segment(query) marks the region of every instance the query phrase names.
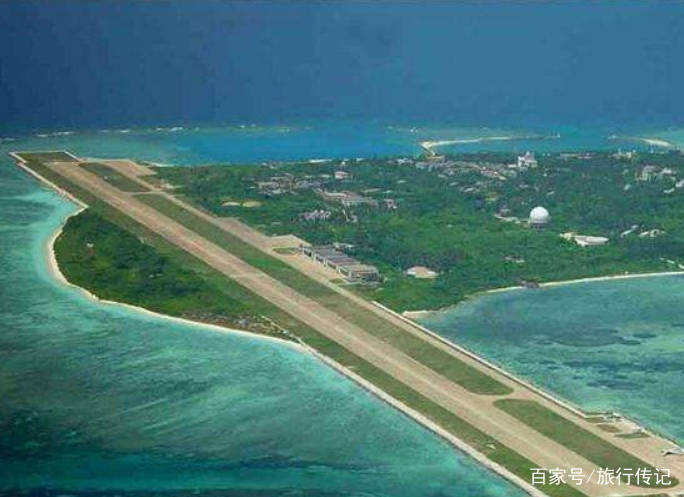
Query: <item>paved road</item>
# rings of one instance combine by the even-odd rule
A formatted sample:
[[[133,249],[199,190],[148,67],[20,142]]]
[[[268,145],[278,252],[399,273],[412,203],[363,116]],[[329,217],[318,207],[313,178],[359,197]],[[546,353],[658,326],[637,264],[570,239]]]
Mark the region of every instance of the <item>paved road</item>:
[[[317,303],[255,268],[153,208],[137,200],[133,195],[122,192],[84,169],[72,164],[50,164],[50,168],[86,189],[101,199],[174,244],[199,258],[220,272],[240,282],[244,286],[397,379],[544,468],[583,468],[585,475],[597,470],[594,464],[546,437],[492,405],[493,397],[474,394],[419,363],[389,344],[378,339]],[[630,487],[611,488],[594,484],[581,486],[581,491],[593,497],[617,493],[622,495],[650,493],[645,489]],[[492,374],[498,380],[512,387],[515,392],[507,398],[531,398],[546,403],[531,391],[503,377]],[[649,450],[637,449],[637,455],[657,467],[672,467],[675,475],[684,474],[674,470],[670,460],[654,459],[651,443]]]

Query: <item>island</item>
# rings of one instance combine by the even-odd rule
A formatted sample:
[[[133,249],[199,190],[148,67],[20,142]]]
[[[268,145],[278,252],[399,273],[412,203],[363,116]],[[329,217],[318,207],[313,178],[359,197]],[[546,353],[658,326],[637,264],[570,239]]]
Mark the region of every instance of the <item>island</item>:
[[[12,153],[20,167],[84,207],[68,221],[54,245],[59,267],[67,279],[101,298],[125,302],[167,314],[261,333],[284,340],[317,357],[534,495],[569,496],[602,496],[607,488],[597,482],[534,482],[533,475],[561,467],[579,468],[587,476],[601,469],[644,468],[654,476],[647,482],[616,485],[609,490],[618,496],[681,490],[682,461],[665,459],[661,451],[673,444],[654,433],[631,434],[632,425],[607,415],[585,413],[420,326],[396,311],[450,305],[478,291],[522,283],[529,287],[555,279],[655,271],[678,271],[677,205],[682,182],[677,176],[682,159],[680,154],[587,153],[513,157],[503,154],[263,164],[256,166],[159,168],[128,160],[84,159],[64,151]]]
[[[684,156],[676,150],[662,153],[610,152],[557,153],[544,155],[491,153],[373,159],[362,159],[247,165],[152,168],[167,189],[218,216],[238,219],[267,235],[294,235],[310,246],[331,246],[364,264],[377,267],[380,281],[352,286],[356,291],[397,311],[434,310],[454,304],[479,292],[514,286],[595,277],[683,270],[684,266]],[[543,227],[530,222],[530,213],[538,206],[550,215]]]

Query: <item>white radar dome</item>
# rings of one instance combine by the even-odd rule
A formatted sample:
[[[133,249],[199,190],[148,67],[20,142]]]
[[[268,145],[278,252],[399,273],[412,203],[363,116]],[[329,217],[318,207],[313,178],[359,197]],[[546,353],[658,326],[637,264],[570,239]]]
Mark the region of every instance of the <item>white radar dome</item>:
[[[547,224],[550,220],[550,214],[544,207],[538,206],[531,210],[529,217],[529,222],[534,225],[543,225]]]

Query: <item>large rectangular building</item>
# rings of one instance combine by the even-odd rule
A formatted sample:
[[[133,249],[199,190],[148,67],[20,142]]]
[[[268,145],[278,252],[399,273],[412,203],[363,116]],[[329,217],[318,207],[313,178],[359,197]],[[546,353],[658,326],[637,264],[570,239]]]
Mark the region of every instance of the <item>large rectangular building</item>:
[[[343,276],[348,282],[374,282],[379,281],[380,277],[379,272],[375,266],[363,264],[332,246],[333,245],[309,246],[302,245],[300,249],[303,254],[320,263],[335,270]]]

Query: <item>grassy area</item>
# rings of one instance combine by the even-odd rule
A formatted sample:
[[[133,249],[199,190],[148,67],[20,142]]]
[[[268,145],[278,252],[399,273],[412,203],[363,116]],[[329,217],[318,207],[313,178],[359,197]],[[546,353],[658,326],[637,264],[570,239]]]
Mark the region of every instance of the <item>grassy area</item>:
[[[280,329],[261,317],[262,309],[251,302],[240,286],[232,282],[214,281],[192,271],[172,260],[169,256],[161,254],[151,246],[141,242],[139,238],[103,218],[100,214],[89,209],[68,220],[55,244],[55,251],[61,270],[69,281],[90,291],[100,298],[141,306],[153,311],[212,324],[248,329],[253,332],[287,338]]]
[[[140,179],[156,187],[162,187],[164,184],[163,180],[160,177],[155,174],[145,174],[140,176]]]
[[[284,255],[293,255],[299,253],[299,249],[291,247],[277,247],[273,249],[276,253]]]
[[[616,470],[629,468],[633,470],[640,468],[648,468],[655,472],[654,468],[647,463],[621,449],[534,401],[515,399],[500,399],[494,402],[496,406],[551,439],[566,447],[599,466]],[[674,478],[671,486],[678,484]],[[656,486],[653,479],[651,486]]]
[[[195,167],[167,167],[154,169],[159,176],[178,187],[177,191],[216,215],[235,217],[268,234],[293,234],[314,244],[346,243],[346,252],[363,262],[378,266],[384,278],[382,284],[367,291],[368,296],[397,311],[441,308],[453,304],[484,290],[519,284],[520,280],[553,281],[618,274],[674,270],[684,262],[684,155],[680,153],[639,153],[630,159],[615,157],[610,151],[587,154],[542,154],[537,167],[524,170],[508,167],[517,160],[514,154],[490,153],[460,154],[432,161],[414,157],[332,161],[324,163],[280,163]],[[333,192],[352,191],[377,203],[377,207],[344,205],[316,194],[317,189]],[[558,236],[571,231],[610,238],[605,246],[581,247]],[[532,207],[539,205],[548,208],[552,221],[544,230],[528,229],[526,221]],[[426,266],[440,273],[434,280],[417,280],[404,273],[411,266]],[[240,206],[247,201],[259,202],[261,206],[247,210]],[[311,218],[311,213],[324,213],[325,217]],[[509,222],[499,219],[496,214],[504,215]]]
[[[93,216],[100,216],[136,237],[154,249],[158,257],[167,258],[169,264],[191,272],[209,285],[206,290],[218,291],[233,298],[255,312],[268,317],[315,349],[355,372],[401,402],[421,413],[451,433],[526,481],[531,481],[531,470],[539,465],[527,459],[415,391],[286,313],[234,281],[230,280],[200,260],[174,246],[159,236],[140,225],[123,213],[112,208],[81,188],[36,161],[28,165],[47,179],[68,191],[89,205]],[[538,488],[551,497],[583,497],[583,493],[569,485],[547,485]],[[86,281],[84,287],[97,291],[97,285]],[[77,223],[72,228],[80,228]]]
[[[118,172],[115,168],[99,163],[91,162],[93,163],[84,163],[80,165],[90,172],[98,176],[120,190],[127,192],[136,193],[148,192],[149,188],[141,184]]]
[[[68,154],[63,151],[47,151],[45,152],[20,152],[19,154],[24,160],[29,161],[54,162],[77,162],[72,156]]]
[[[599,429],[611,433],[619,433],[620,429],[614,425],[612,424],[600,423],[596,425]]]
[[[374,312],[363,307],[279,260],[255,248],[251,245],[160,195],[145,195],[139,199],[237,256],[249,264],[261,270],[324,306],[354,324],[384,341],[390,343],[408,355],[474,393],[482,394],[499,395],[510,393],[511,389],[446,352],[394,325]]]
[[[634,433],[617,434],[616,436],[621,438],[628,439],[632,439],[649,438],[649,434],[645,432],[632,432]]]

